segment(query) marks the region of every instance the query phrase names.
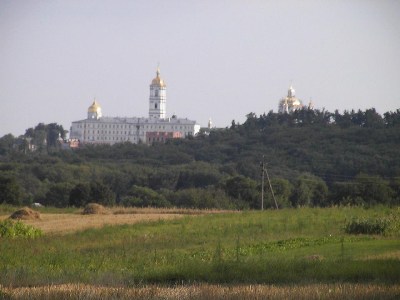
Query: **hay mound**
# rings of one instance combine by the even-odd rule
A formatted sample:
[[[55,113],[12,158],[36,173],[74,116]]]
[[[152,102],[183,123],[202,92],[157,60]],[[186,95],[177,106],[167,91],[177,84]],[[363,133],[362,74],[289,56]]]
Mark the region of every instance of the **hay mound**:
[[[27,207],[25,207],[23,208],[18,210],[13,213],[10,217],[12,219],[20,219],[27,220],[40,219],[40,213],[31,209]]]
[[[87,215],[88,214],[107,214],[107,211],[105,207],[99,204],[95,203],[90,203],[86,205],[82,213],[83,214]]]
[[[306,259],[312,261],[321,261],[325,258],[321,255],[315,254],[316,255],[307,256]]]

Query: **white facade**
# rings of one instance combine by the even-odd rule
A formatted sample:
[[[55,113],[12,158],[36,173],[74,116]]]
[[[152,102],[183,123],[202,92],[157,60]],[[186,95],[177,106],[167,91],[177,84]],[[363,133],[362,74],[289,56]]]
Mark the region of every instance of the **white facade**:
[[[124,142],[139,143],[150,143],[153,141],[148,137],[157,133],[174,133],[174,136],[186,137],[195,135],[200,131],[200,126],[194,121],[173,116],[172,118],[166,118],[166,86],[164,82],[160,77],[160,72],[158,68],[156,78],[154,78],[150,86],[149,109],[149,118],[141,118],[133,117],[129,118],[115,117],[103,117],[101,111],[100,105],[95,101],[88,109],[87,119],[73,122],[70,129],[70,138],[77,139],[82,143],[103,144],[112,144]]]
[[[200,125],[196,124],[196,122],[187,119],[169,118],[165,119],[147,118],[132,118],[110,117],[103,117],[98,119],[89,119],[72,122],[70,133],[70,138],[78,139],[83,143],[88,143],[111,144],[123,142],[140,143],[147,143],[146,134],[150,132],[180,132],[183,137],[194,136],[200,129]]]

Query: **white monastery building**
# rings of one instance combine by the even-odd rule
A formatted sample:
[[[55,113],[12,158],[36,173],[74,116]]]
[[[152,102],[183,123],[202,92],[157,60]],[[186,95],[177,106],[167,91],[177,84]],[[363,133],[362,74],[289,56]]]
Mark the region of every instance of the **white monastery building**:
[[[168,139],[173,138],[183,138],[196,135],[200,131],[200,126],[195,121],[176,117],[174,114],[172,117],[166,117],[166,84],[160,76],[160,71],[158,67],[156,74],[150,85],[149,110],[149,118],[131,117],[127,118],[123,117],[102,117],[101,105],[95,100],[88,109],[87,119],[72,122],[70,130],[70,139],[78,139],[80,143],[101,144],[112,144],[125,142],[150,144],[154,142],[164,142]]]

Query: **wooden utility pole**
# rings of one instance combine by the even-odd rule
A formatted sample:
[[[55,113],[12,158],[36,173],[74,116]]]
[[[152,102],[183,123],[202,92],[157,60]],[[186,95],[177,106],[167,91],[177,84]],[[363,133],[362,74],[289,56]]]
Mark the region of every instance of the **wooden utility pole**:
[[[261,189],[261,209],[263,212],[264,206],[264,180],[265,182],[264,173],[265,175],[264,169],[265,171],[264,164],[265,164],[264,161],[264,154],[263,157],[261,164],[260,162],[261,170],[262,176],[261,174],[262,179],[260,180],[262,180],[261,184],[262,182]]]
[[[275,197],[273,189],[271,183],[267,170],[266,166],[265,169],[265,170],[269,184],[271,192],[275,205],[276,209],[278,209],[278,205],[276,200]]]
[[[271,192],[275,205],[276,209],[278,209],[279,208],[274,194],[271,182],[269,176],[264,159],[265,158],[263,154],[263,158],[261,163],[260,163],[262,170],[262,181],[261,200],[261,210],[265,209],[264,208],[264,184],[265,178],[264,173],[265,175],[266,173],[269,184],[269,185]]]

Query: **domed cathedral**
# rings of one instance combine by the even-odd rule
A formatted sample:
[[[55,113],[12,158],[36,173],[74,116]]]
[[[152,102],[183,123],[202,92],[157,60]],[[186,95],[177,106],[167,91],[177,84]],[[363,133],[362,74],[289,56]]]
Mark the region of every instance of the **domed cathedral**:
[[[283,98],[279,101],[278,113],[291,113],[302,108],[304,106],[303,105],[301,100],[295,97],[295,91],[291,84],[288,90],[288,92],[287,97]]]
[[[152,81],[150,86],[149,109],[149,118],[157,118],[164,119],[166,116],[166,85],[164,81],[160,76],[160,70],[158,66],[156,76]]]
[[[70,139],[78,140],[83,144],[87,143],[94,144],[112,144],[125,142],[150,144],[156,142],[164,142],[168,139],[173,138],[183,138],[196,135],[200,131],[200,126],[195,121],[184,118],[179,118],[174,115],[169,118],[166,115],[166,85],[164,81],[160,76],[160,71],[157,67],[156,76],[152,81],[150,85],[149,110],[149,117],[103,117],[102,110],[100,105],[95,99],[89,107],[87,113],[87,119],[72,122],[70,130]]]

